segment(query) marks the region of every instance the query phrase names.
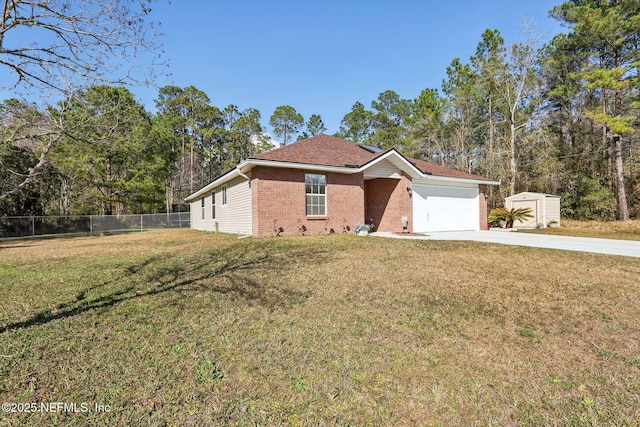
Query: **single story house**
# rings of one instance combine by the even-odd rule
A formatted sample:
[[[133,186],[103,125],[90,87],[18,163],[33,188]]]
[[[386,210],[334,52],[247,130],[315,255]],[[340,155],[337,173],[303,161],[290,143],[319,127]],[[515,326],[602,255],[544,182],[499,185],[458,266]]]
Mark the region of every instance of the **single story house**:
[[[311,234],[353,232],[357,224],[374,223],[376,231],[401,232],[420,232],[487,229],[487,206],[485,197],[487,185],[498,185],[499,182],[404,156],[394,149],[382,150],[322,134],[245,159],[233,169],[186,198],[190,206],[192,228],[264,237],[276,235]]]
[[[505,198],[505,206],[507,209],[530,208],[532,217],[524,220],[517,221],[513,226],[521,228],[546,228],[549,226],[560,226],[561,218],[561,198],[560,196],[543,193],[531,192],[522,192]]]

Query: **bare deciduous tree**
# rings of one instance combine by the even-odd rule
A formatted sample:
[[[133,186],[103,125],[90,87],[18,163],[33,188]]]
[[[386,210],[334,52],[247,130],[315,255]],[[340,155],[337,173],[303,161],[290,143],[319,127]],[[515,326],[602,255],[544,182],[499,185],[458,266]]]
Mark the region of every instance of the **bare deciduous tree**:
[[[44,92],[66,97],[83,87],[93,84],[148,85],[165,69],[160,54],[158,26],[148,20],[151,0],[3,0],[0,25],[0,72],[3,76],[0,88],[24,95],[40,92],[41,99]],[[46,163],[46,156],[56,138],[50,138],[37,150],[39,161],[26,171],[14,171],[25,179],[10,188],[0,188],[0,200],[19,191],[32,181]],[[0,144],[14,144],[10,132],[3,132],[4,136]]]
[[[155,65],[159,65],[159,34],[155,24],[146,20],[150,12],[150,0],[4,0],[0,25],[0,64],[13,75],[14,79],[6,89],[15,89],[19,87],[51,89],[68,93],[80,86],[99,83],[108,84],[146,84],[154,77]]]
[[[2,134],[2,140],[0,140],[0,149],[8,149],[14,147],[28,149],[36,155],[37,162],[25,171],[13,170],[11,166],[4,164],[1,154],[3,150],[0,150],[0,166],[13,178],[2,183],[5,188],[1,188],[0,201],[17,193],[33,181],[40,173],[46,164],[47,156],[54,143],[60,139],[61,133],[58,123],[54,123],[46,112],[38,111],[35,106],[12,100],[8,100],[0,106],[0,130]]]

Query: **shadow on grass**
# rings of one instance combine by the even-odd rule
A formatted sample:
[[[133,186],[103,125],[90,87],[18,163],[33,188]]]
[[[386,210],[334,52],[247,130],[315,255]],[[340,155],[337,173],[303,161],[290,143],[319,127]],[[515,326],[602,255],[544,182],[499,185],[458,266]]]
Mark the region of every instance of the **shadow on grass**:
[[[76,232],[52,234],[31,235],[25,236],[6,236],[0,237],[0,249],[8,249],[16,247],[28,247],[24,246],[13,245],[13,243],[20,242],[34,242],[52,240],[59,240],[63,239],[68,240],[85,237],[97,237],[103,235],[107,235],[106,233],[102,234],[98,232],[90,233],[92,232]],[[136,232],[140,232],[138,229]]]
[[[6,246],[0,245],[0,250],[6,249],[21,248],[32,248],[38,245],[8,245]]]
[[[143,232],[147,232],[153,229],[145,229],[142,231],[139,229],[114,230],[96,231],[92,232],[88,231],[84,231],[50,234],[42,234],[23,236],[6,236],[0,237],[0,250],[5,249],[32,247],[37,245],[26,245],[12,244],[19,242],[34,242],[52,240],[70,240],[79,238],[94,237],[116,236],[130,234],[137,234]]]
[[[249,245],[236,244],[226,248],[212,250],[208,253],[186,259],[177,254],[166,256],[154,256],[136,265],[129,265],[117,276],[101,282],[92,284],[77,294],[73,300],[58,304],[55,308],[41,311],[24,320],[0,325],[0,333],[45,324],[55,320],[76,316],[95,309],[109,308],[126,301],[172,292],[177,292],[182,295],[195,291],[213,292],[220,294],[232,294],[244,300],[259,304],[269,309],[284,307],[303,302],[310,296],[308,292],[284,287],[268,286],[260,281],[262,276],[274,277],[300,265],[312,262],[316,264],[328,259],[329,250],[310,250],[303,248],[279,247],[267,241]],[[88,298],[88,294],[115,287],[119,288],[99,297]],[[121,287],[121,283],[127,286]]]

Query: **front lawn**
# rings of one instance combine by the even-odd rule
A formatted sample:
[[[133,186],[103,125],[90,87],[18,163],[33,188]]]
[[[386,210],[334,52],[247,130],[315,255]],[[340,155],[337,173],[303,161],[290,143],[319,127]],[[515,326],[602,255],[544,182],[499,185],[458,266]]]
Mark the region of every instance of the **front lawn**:
[[[21,413],[0,412],[0,425],[185,425],[190,426],[229,425],[355,425],[533,425],[639,425],[640,398],[640,259],[476,243],[363,238],[342,235],[238,240],[233,236],[184,230],[168,230],[125,235],[0,242],[0,402],[14,402]],[[25,403],[38,405],[36,413],[24,413]],[[68,404],[52,413],[50,402]]]

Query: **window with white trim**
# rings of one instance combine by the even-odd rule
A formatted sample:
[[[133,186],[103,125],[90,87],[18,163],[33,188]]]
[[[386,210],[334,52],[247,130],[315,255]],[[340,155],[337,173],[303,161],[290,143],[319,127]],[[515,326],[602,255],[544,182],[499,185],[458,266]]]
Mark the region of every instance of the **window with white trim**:
[[[202,197],[201,200],[201,219],[204,220],[205,220],[205,197]]]
[[[211,204],[212,210],[212,219],[216,220],[216,204],[215,195],[216,195],[215,191],[213,192],[212,193],[212,206]]]
[[[227,197],[227,186],[223,186],[222,189],[222,204],[223,206],[227,205],[228,200]]]
[[[326,216],[327,209],[326,208],[326,175],[320,174],[305,174],[306,202],[306,216]]]

